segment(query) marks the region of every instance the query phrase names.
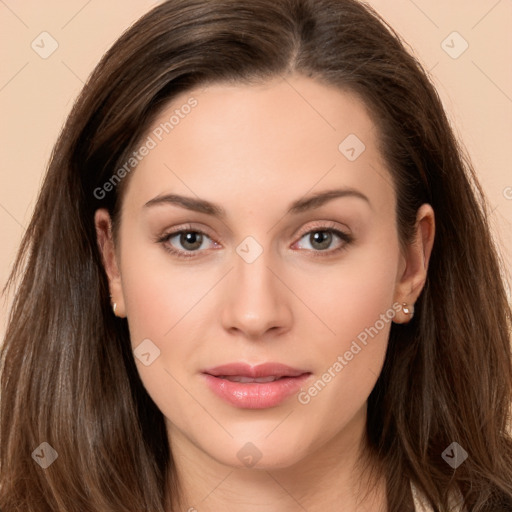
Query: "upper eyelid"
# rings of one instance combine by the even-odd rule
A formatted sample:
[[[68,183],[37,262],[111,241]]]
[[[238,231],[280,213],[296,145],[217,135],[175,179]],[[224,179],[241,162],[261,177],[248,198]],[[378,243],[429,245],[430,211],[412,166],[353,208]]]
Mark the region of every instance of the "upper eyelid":
[[[337,223],[333,221],[316,221],[318,224],[299,230],[295,236],[303,236],[315,230],[336,230],[341,232],[348,231],[347,235],[351,234],[349,227],[339,222]],[[183,224],[185,225],[169,230],[170,231],[164,230],[163,236],[169,236],[179,234],[183,232],[196,232],[207,235],[211,238],[213,238],[210,234],[208,228],[199,227],[195,227],[191,224]],[[224,237],[218,237],[220,241]],[[344,226],[344,228],[340,227],[340,224]]]
[[[330,230],[337,231],[344,233],[344,229],[338,225],[342,223],[336,223],[333,221],[320,221],[320,223],[316,225],[312,226],[299,230],[298,235],[296,235],[301,237],[313,231],[320,231],[324,230],[326,231]],[[346,225],[345,228],[348,231],[347,235],[351,234],[351,230]]]

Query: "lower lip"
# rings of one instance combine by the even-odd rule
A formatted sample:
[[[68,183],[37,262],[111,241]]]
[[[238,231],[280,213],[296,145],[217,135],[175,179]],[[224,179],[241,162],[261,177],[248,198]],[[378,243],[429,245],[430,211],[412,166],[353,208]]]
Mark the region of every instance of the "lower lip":
[[[210,389],[221,398],[235,407],[249,409],[261,409],[274,407],[278,405],[291,395],[298,392],[305,381],[312,374],[306,373],[296,377],[286,377],[272,382],[260,383],[247,383],[235,382],[220,378],[207,374],[203,374]]]

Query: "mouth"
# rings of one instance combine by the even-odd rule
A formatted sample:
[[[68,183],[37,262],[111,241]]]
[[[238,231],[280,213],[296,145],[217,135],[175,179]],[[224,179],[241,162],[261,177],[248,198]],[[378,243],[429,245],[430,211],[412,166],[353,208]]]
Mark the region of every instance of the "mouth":
[[[210,390],[223,400],[235,407],[249,409],[262,409],[276,407],[300,389],[312,374],[309,370],[295,368],[279,363],[266,363],[254,366],[243,363],[231,363],[204,370],[202,373]]]
[[[227,380],[232,382],[251,383],[258,383],[273,382],[280,379],[287,378],[283,376],[271,376],[255,378],[248,377],[235,375],[227,375],[225,376],[215,376],[218,378]]]

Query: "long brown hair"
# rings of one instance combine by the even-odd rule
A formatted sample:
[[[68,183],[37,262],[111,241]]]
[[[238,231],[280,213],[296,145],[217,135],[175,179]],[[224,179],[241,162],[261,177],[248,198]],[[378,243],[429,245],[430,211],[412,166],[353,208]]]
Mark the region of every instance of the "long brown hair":
[[[389,511],[409,510],[412,502],[408,483],[412,481],[438,511],[448,511],[448,495],[458,488],[471,512],[512,510],[512,442],[507,432],[511,406],[512,378],[510,340],[511,310],[506,297],[502,267],[490,233],[486,203],[469,160],[453,135],[436,91],[418,62],[406,51],[400,39],[372,9],[354,0],[169,0],[153,9],[124,33],[98,64],[73,108],[54,149],[44,183],[9,282],[17,285],[4,343],[1,349],[0,502],[1,511],[132,512],[164,512],[168,493],[177,504],[179,487],[162,415],[143,387],[134,363],[126,321],[111,314],[107,281],[97,246],[93,218],[96,208],[108,207],[117,225],[126,178],[106,194],[97,192],[128,159],[158,113],[177,94],[198,85],[216,82],[252,83],[296,72],[354,92],[365,101],[380,132],[380,146],[396,187],[398,228],[403,245],[411,240],[418,207],[430,202],[436,214],[436,236],[427,281],[410,324],[392,326],[384,368],[368,401],[367,441],[371,449],[383,466]],[[468,452],[468,458],[455,470],[443,460],[441,453],[455,440]],[[58,460],[43,470],[30,455],[44,441],[58,452]]]

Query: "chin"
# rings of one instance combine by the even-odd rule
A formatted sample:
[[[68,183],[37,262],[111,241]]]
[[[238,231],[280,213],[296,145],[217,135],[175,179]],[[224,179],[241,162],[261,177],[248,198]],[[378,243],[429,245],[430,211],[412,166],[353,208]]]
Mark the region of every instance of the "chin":
[[[232,440],[228,458],[226,451],[219,453],[210,453],[210,456],[222,464],[239,469],[270,470],[290,468],[301,461],[308,453],[303,444],[298,441],[295,443],[291,442],[290,436],[283,436],[270,440],[260,434],[251,441],[250,436],[246,436],[241,440]]]

